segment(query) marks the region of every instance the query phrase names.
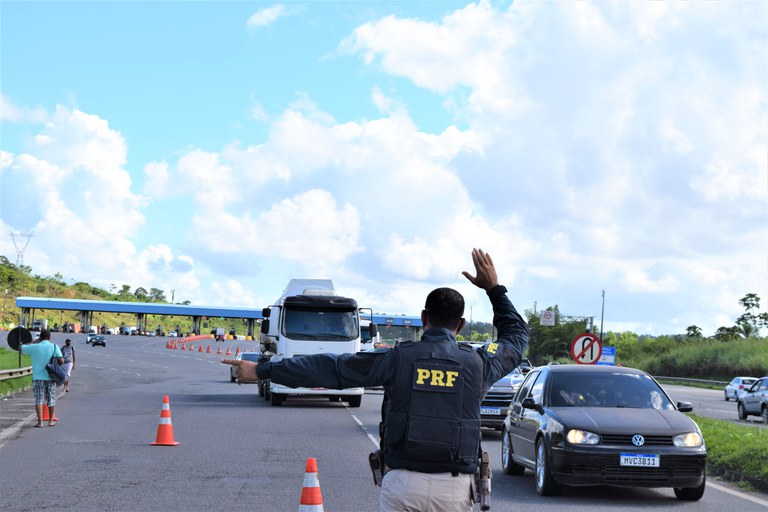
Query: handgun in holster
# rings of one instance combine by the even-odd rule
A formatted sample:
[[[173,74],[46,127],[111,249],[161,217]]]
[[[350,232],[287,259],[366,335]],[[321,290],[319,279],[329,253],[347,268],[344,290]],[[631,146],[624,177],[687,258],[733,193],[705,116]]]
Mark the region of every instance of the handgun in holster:
[[[381,487],[384,475],[388,469],[385,464],[383,454],[381,450],[378,450],[369,454],[369,464],[371,468],[375,485]]]
[[[475,475],[475,486],[476,494],[480,500],[481,510],[485,511],[491,509],[491,483],[492,473],[490,467],[490,461],[488,452],[480,452],[479,465]]]

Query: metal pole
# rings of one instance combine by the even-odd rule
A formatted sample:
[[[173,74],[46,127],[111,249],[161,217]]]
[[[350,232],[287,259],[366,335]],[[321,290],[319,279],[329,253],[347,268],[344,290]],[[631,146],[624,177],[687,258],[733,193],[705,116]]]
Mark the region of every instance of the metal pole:
[[[604,312],[605,296],[605,292],[606,291],[602,290],[602,297],[601,318],[600,339],[600,340],[602,344],[603,336],[603,326]]]

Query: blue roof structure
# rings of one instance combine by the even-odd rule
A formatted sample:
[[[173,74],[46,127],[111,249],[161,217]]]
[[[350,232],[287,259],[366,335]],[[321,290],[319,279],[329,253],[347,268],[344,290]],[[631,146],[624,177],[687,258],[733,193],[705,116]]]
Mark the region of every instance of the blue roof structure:
[[[107,301],[75,299],[64,299],[37,297],[17,297],[16,306],[22,308],[120,313],[182,316],[194,317],[262,319],[262,309],[236,307],[206,306],[155,303]],[[402,326],[418,328],[423,327],[420,316],[372,314],[373,322],[380,325]]]
[[[22,308],[104,312],[117,313],[164,315],[202,317],[212,317],[262,319],[262,310],[253,308],[210,306],[202,306],[137,302],[127,302],[49,298],[35,297],[17,297],[16,306]]]

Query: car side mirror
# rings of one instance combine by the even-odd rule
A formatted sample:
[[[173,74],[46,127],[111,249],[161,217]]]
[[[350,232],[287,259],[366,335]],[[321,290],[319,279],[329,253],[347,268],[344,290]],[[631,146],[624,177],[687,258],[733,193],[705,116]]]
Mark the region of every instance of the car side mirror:
[[[522,400],[521,405],[524,409],[528,409],[536,411],[543,415],[543,409],[541,405],[535,402],[534,398],[530,397],[527,397]]]
[[[693,405],[691,402],[683,401],[678,401],[677,403],[677,407],[678,411],[683,412],[689,412],[693,411]]]
[[[265,318],[266,319],[262,320],[261,327],[261,332],[266,335],[269,332],[270,320]]]

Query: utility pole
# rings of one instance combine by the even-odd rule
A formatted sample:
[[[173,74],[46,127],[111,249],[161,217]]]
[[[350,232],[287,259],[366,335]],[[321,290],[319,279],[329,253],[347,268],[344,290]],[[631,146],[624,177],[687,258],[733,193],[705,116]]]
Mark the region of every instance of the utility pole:
[[[601,343],[602,343],[603,337],[603,322],[604,314],[605,294],[605,290],[602,290],[602,298],[601,317],[600,338]]]

